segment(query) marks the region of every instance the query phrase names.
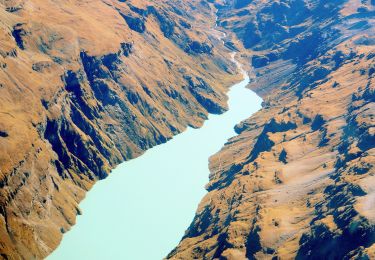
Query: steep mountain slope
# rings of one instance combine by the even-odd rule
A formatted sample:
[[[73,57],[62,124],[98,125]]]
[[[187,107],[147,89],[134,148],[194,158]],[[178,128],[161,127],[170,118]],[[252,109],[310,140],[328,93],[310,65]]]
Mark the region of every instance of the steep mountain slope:
[[[283,0],[277,1],[255,0],[251,1],[229,1],[217,4],[221,26],[237,35],[239,43],[234,35],[227,45],[242,50],[244,62],[249,63],[249,70],[254,72],[251,88],[264,98],[263,108],[253,116],[235,127],[239,135],[231,139],[220,152],[210,159],[211,176],[207,188],[209,192],[201,202],[193,221],[179,245],[168,256],[172,259],[292,259],[375,259],[375,181],[374,177],[375,151],[375,2],[351,0]]]
[[[166,141],[189,126],[199,127],[207,117],[207,113],[222,113],[226,108],[226,88],[239,78],[225,51],[213,47],[217,38],[210,36],[209,29],[215,18],[208,3],[196,1],[136,1],[90,0],[84,1],[6,0],[0,2],[0,235],[0,252],[3,259],[39,259],[48,255],[59,243],[63,234],[75,223],[75,216],[80,213],[78,206],[84,195],[98,179],[105,178],[112,168],[121,162],[138,156],[146,149]]]

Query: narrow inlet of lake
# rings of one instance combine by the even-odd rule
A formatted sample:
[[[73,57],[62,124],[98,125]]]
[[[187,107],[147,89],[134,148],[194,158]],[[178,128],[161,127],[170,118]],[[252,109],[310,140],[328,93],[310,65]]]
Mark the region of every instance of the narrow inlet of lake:
[[[211,115],[202,128],[198,129],[188,129],[165,144],[154,147],[138,158],[119,165],[108,178],[97,183],[80,205],[83,212],[83,216],[78,216],[76,225],[64,236],[61,244],[58,248],[48,259],[52,260],[113,259],[145,260],[162,259],[176,246],[193,219],[195,212],[200,201],[206,193],[204,186],[208,181],[209,172],[208,165],[208,158],[220,149],[229,138],[235,135],[234,126],[260,109],[262,100],[253,92],[246,88],[250,78],[244,74],[244,81],[232,86],[228,94],[229,98],[229,111],[221,115]]]

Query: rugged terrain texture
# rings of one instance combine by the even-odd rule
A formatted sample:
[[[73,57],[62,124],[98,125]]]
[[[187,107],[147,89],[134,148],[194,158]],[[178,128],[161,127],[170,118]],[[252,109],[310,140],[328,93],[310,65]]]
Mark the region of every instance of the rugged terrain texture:
[[[138,156],[146,149],[166,141],[189,126],[200,127],[208,113],[223,113],[226,108],[226,88],[239,79],[225,52],[215,47],[217,39],[211,35],[209,29],[215,23],[214,11],[206,2],[192,1],[155,1],[79,0],[61,1],[39,0],[2,0],[0,4],[0,238],[0,259],[39,259],[48,255],[59,243],[63,234],[75,223],[76,214],[80,214],[78,204],[96,181],[106,177],[112,168],[121,162]]]
[[[218,2],[220,25],[228,31],[233,31],[240,41],[233,36],[225,45],[243,51],[243,60],[249,64],[249,71],[254,73],[250,87],[264,98],[263,108],[252,117],[236,126],[237,136],[228,141],[224,148],[210,159],[211,177],[207,187],[208,193],[200,204],[193,222],[180,243],[167,257],[173,259],[350,259],[375,259],[375,253],[375,71],[375,2],[371,0],[283,0],[277,1],[259,0]]]

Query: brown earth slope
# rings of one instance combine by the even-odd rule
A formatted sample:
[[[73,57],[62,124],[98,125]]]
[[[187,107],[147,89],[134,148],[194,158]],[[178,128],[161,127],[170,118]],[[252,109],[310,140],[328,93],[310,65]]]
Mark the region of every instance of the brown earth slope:
[[[243,61],[252,65],[254,72],[251,88],[264,98],[263,108],[253,116],[235,127],[239,135],[231,139],[220,152],[210,159],[211,177],[207,187],[208,193],[199,205],[195,218],[180,243],[168,256],[172,259],[334,259],[375,259],[375,102],[375,2],[354,0],[283,0],[277,1],[255,0],[251,1],[228,1],[225,5],[218,3],[221,27],[235,33],[242,43],[237,42],[233,35],[231,46],[240,49],[244,46]]]
[[[214,21],[213,11],[207,3],[196,1],[153,1],[77,0],[61,1],[39,0],[2,0],[0,4],[0,227],[0,259],[39,259],[48,255],[59,243],[63,234],[75,223],[76,214],[80,214],[78,204],[96,181],[106,177],[112,168],[121,162],[138,156],[146,149],[166,141],[189,126],[199,127],[207,117],[207,113],[222,113],[226,108],[226,88],[239,78],[224,51],[213,47],[217,40],[209,35],[209,28]]]

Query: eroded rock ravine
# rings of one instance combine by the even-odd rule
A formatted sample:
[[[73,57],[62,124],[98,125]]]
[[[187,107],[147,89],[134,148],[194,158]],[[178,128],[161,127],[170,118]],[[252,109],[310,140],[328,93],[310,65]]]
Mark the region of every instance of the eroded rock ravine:
[[[180,243],[167,257],[171,259],[369,259],[375,258],[374,169],[375,157],[374,124],[375,52],[374,1],[359,1],[289,0],[283,1],[229,1],[217,4],[220,26],[236,34],[239,40],[232,36],[231,44],[242,50],[242,56],[256,73],[256,79],[249,87],[264,98],[262,110],[236,126],[238,136],[230,139],[223,149],[210,158],[211,177],[207,187],[208,193],[200,203],[195,217]]]

